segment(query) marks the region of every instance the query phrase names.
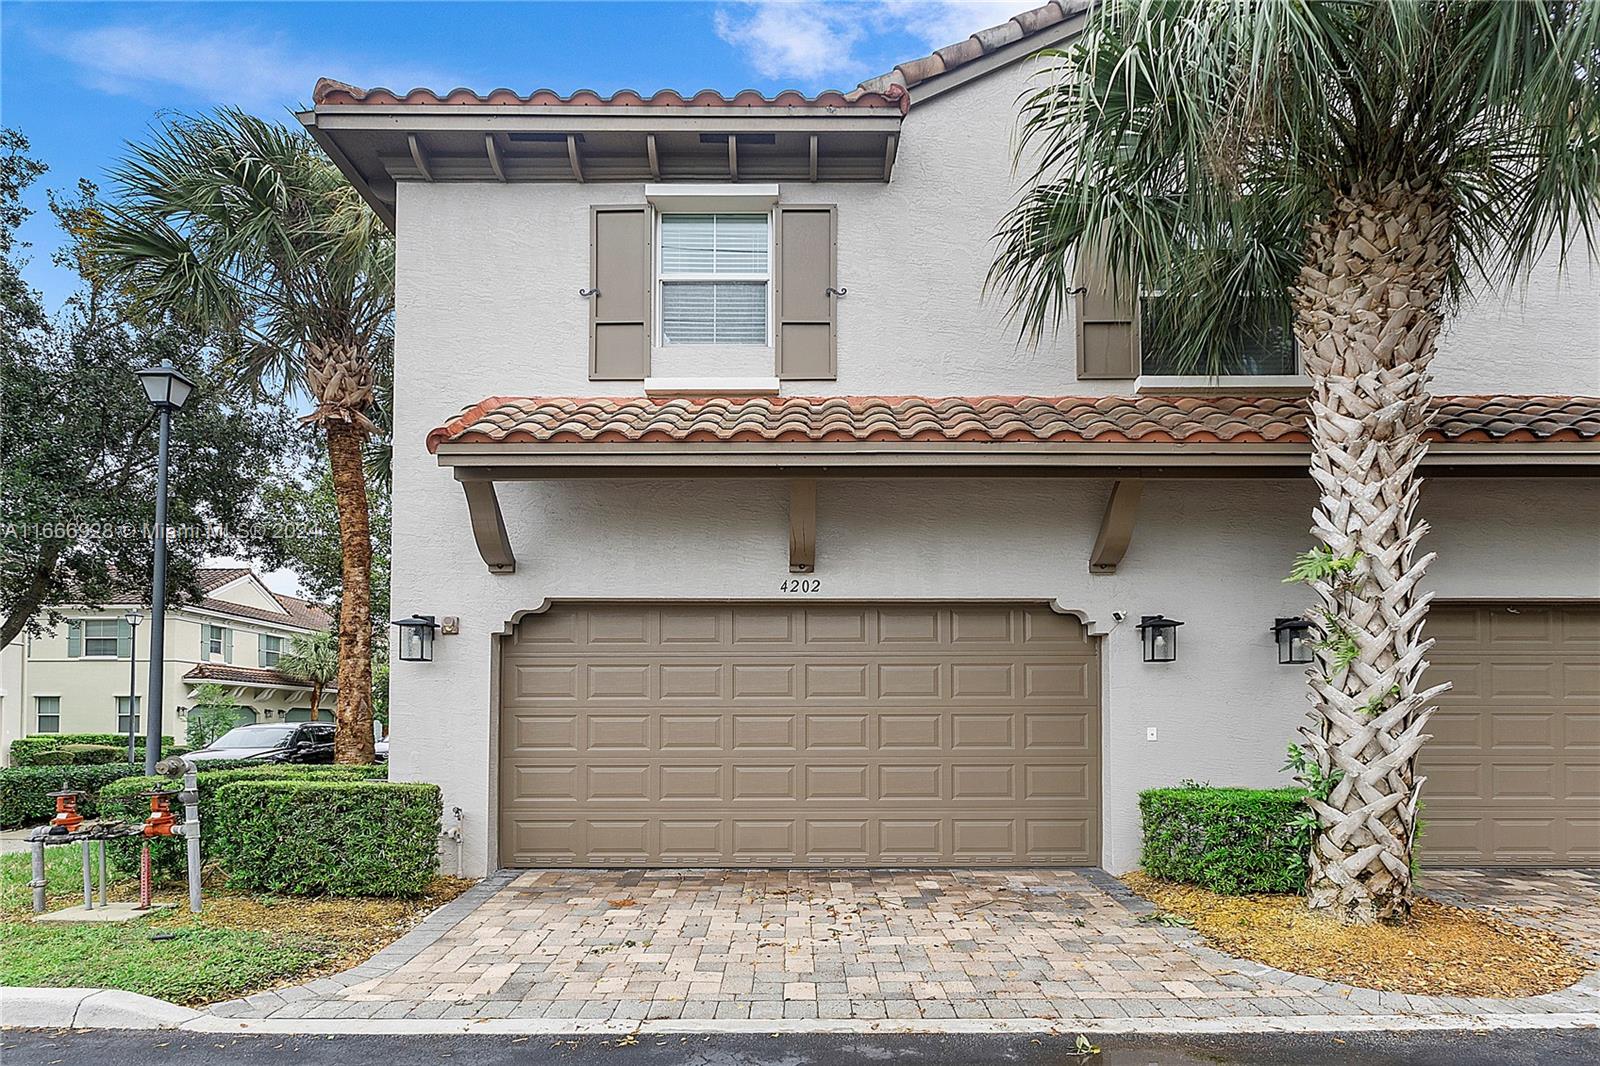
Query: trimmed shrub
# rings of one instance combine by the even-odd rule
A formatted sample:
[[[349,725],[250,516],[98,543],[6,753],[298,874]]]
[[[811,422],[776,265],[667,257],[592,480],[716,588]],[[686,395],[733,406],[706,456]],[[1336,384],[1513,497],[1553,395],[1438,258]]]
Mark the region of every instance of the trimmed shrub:
[[[128,759],[126,749],[102,744],[74,744],[37,752],[34,756],[34,766],[80,765],[103,765],[118,762],[126,763]]]
[[[55,807],[48,794],[66,787],[87,792],[78,809],[87,817],[96,817],[101,809],[103,790],[113,783],[138,773],[138,769],[126,763],[112,763],[100,765],[29,766],[0,769],[0,829],[13,829],[47,821],[53,816]]]
[[[40,753],[77,745],[102,745],[114,747],[120,752],[126,752],[126,735],[113,733],[77,733],[73,734],[35,734],[13,740],[10,747],[10,758],[14,767],[40,765],[36,757]],[[172,738],[164,736],[162,749],[163,753],[172,753],[174,749]],[[146,739],[139,735],[136,739],[135,749],[142,759]]]
[[[281,894],[391,897],[420,895],[437,870],[442,799],[439,788],[432,784],[311,780],[237,780],[219,788],[214,803],[221,829],[215,839],[215,854],[234,885]]]
[[[1143,840],[1142,867],[1147,876],[1196,885],[1221,894],[1302,893],[1308,879],[1307,838],[1298,822],[1307,811],[1301,788],[1257,789],[1197,786],[1146,790],[1139,795]]]
[[[272,764],[228,762],[220,769],[203,769],[197,776],[200,798],[202,862],[210,861],[223,826],[217,821],[216,794],[223,785],[236,781],[279,780],[362,781],[386,778],[387,768],[383,763],[368,766]],[[141,775],[123,779],[103,790],[101,800],[104,816],[142,822],[149,812],[148,793],[157,789],[171,789],[181,786],[181,778]],[[186,876],[186,846],[182,837],[151,839],[152,877],[161,882],[180,881]],[[108,861],[112,870],[120,876],[136,872],[142,839],[108,842]],[[176,810],[181,821],[182,809]]]

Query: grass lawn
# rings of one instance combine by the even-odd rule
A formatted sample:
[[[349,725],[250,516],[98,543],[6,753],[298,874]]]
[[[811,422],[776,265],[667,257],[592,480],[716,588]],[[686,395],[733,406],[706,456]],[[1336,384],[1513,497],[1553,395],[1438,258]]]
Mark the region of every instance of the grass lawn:
[[[277,897],[229,890],[218,873],[207,878],[201,916],[190,915],[183,886],[161,886],[155,893],[156,901],[176,904],[173,909],[121,925],[32,923],[29,854],[0,855],[0,986],[102,987],[129,990],[193,1007],[281,985],[300,982],[350,967],[402,934],[429,911],[464,891],[472,882],[454,878],[436,877],[423,899],[411,900]],[[82,902],[81,850],[71,845],[46,849],[47,909],[52,910]],[[137,899],[136,880],[110,885],[109,899]]]

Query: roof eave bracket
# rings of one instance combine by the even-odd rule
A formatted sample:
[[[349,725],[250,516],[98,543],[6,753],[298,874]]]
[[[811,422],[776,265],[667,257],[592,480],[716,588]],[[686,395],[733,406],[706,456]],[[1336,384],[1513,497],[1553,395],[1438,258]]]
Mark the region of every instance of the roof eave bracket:
[[[509,540],[499,505],[494,482],[487,480],[462,480],[462,485],[466,499],[472,532],[480,555],[492,574],[513,574],[516,569],[516,561]]]

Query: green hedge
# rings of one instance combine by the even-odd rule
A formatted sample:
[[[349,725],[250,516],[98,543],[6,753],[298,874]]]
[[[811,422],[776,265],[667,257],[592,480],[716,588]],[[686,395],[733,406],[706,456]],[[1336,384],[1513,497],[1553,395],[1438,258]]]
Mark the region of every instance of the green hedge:
[[[233,885],[282,894],[352,896],[417,896],[437,871],[442,798],[439,788],[431,784],[310,780],[237,780],[218,789],[215,804],[220,830],[216,836],[216,856]]]
[[[102,765],[119,762],[128,762],[126,749],[104,744],[73,744],[34,753],[33,766],[82,765]]]
[[[277,780],[361,781],[386,778],[387,766],[380,764],[363,766],[231,763],[221,768],[202,770],[197,777],[200,795],[202,862],[212,859],[217,839],[227,827],[217,820],[216,797],[221,786],[238,781]],[[148,793],[157,789],[172,789],[181,786],[181,778],[142,775],[123,779],[105,789],[100,800],[106,816],[142,822],[149,812]],[[182,838],[155,838],[151,842],[152,874],[159,881],[179,881],[186,875],[185,843]],[[136,871],[141,840],[108,843],[108,857],[112,870],[122,876]]]
[[[113,783],[138,773],[138,769],[125,762],[101,765],[31,766],[0,769],[0,829],[13,829],[48,821],[54,814],[54,802],[48,794],[66,787],[80,790],[89,794],[80,802],[79,809],[87,817],[96,817],[100,810],[104,790]]]
[[[1306,836],[1295,822],[1307,812],[1303,789],[1275,789],[1217,788],[1200,786],[1146,790],[1139,795],[1143,837],[1142,868],[1148,876],[1197,885],[1220,894],[1302,893],[1308,878]]]
[[[126,734],[106,733],[75,733],[71,734],[38,734],[21,737],[11,742],[10,756],[13,767],[38,765],[37,754],[75,745],[102,745],[115,747],[125,753],[127,741]],[[174,746],[172,738],[164,736],[162,750],[165,755],[172,752]],[[146,738],[137,736],[135,745],[136,751],[142,759]]]

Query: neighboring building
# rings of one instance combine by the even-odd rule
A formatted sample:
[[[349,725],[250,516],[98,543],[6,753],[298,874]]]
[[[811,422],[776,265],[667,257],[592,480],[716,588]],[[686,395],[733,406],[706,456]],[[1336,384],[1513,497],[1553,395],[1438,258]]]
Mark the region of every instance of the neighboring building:
[[[221,683],[240,709],[241,723],[310,718],[310,686],[275,669],[293,637],[330,628],[333,620],[316,604],[270,591],[249,568],[203,568],[199,573],[199,598],[169,607],[166,617],[163,708],[167,735],[184,737],[187,713],[201,684]],[[137,628],[137,663],[130,664],[134,632],[124,618],[133,603],[108,603],[95,610],[64,608],[62,622],[41,636],[17,638],[0,659],[0,745],[8,751],[11,738],[38,733],[127,732],[132,712],[136,731],[143,732],[142,710],[149,679],[150,624],[148,607],[140,607],[145,622]],[[138,706],[129,712],[130,665],[137,685]],[[333,721],[331,685],[318,716]]]
[[[1030,349],[983,290],[996,226],[1018,189],[1011,158],[1017,107],[1040,50],[1080,28],[1085,4],[1048,5],[845,93],[717,96],[391,92],[322,82],[302,120],[398,235],[393,572],[394,609],[456,619],[429,662],[396,662],[392,672],[393,776],[437,782],[464,813],[468,873],[504,866],[1101,865],[1118,872],[1138,863],[1138,791],[1185,780],[1273,786],[1305,709],[1304,667],[1279,665],[1269,626],[1309,608],[1311,595],[1282,579],[1311,540],[1305,388],[1292,347],[1256,352],[1221,379],[1174,377],[1094,272],[1060,335]],[[1454,679],[1422,759],[1428,863],[1580,863],[1600,861],[1600,288],[1580,256],[1570,276],[1542,263],[1519,292],[1465,307],[1442,341],[1433,376],[1439,411],[1426,485],[1434,677]],[[1182,620],[1176,662],[1144,663],[1135,624],[1157,613]]]

